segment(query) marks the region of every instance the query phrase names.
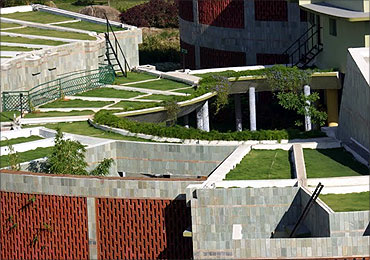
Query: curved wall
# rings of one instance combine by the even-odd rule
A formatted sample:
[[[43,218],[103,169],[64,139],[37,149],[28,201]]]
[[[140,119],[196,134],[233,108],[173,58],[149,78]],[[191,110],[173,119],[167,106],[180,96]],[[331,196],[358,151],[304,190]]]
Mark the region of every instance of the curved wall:
[[[287,63],[287,57],[281,54],[307,29],[307,17],[305,13],[300,11],[298,3],[291,3],[286,0],[221,0],[217,1],[207,0],[180,0],[179,16],[181,47],[188,50],[185,60],[187,67],[192,69],[218,67],[241,66],[245,65]]]

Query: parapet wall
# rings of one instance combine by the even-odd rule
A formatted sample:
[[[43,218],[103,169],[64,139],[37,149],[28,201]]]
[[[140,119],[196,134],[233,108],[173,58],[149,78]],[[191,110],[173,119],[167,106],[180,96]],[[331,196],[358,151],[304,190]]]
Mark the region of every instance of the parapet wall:
[[[187,185],[202,183],[196,180],[187,180],[171,181],[164,179],[133,179],[64,175],[40,174],[2,170],[0,174],[0,196],[1,200],[0,209],[0,255],[2,259],[154,259],[158,258],[173,259],[192,259],[192,242],[190,238],[184,238],[182,233],[191,224],[190,210],[186,205],[184,192]]]
[[[29,90],[33,87],[39,84],[54,80],[63,75],[83,70],[90,70],[97,69],[100,63],[104,63],[105,45],[105,38],[100,34],[96,41],[80,41],[59,46],[52,47],[23,54],[6,62],[1,64],[1,91],[10,91]],[[142,41],[141,29],[134,28],[129,30],[121,31],[116,33],[117,38],[122,48],[128,62],[131,68],[138,66],[139,62],[138,46]],[[118,59],[122,60],[121,55]]]

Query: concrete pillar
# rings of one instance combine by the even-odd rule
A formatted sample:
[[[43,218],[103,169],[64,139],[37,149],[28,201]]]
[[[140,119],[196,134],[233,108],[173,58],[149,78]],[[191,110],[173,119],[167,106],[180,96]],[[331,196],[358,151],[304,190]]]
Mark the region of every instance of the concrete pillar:
[[[236,131],[242,131],[242,114],[241,103],[240,94],[235,94],[237,95],[234,95],[235,104],[235,108],[236,126]]]
[[[307,115],[305,115],[305,131],[311,131],[312,129],[311,116]],[[309,85],[305,85],[304,88],[304,94],[306,97],[310,95],[310,87]],[[308,106],[305,109],[307,114],[308,112],[310,103],[311,102],[307,101],[306,102]]]
[[[189,128],[189,117],[190,116],[186,115],[184,117],[184,124],[185,128]]]
[[[328,126],[331,127],[338,126],[338,90],[336,89],[327,89],[326,92],[327,107],[328,121]]]
[[[203,106],[203,130],[208,132],[210,131],[209,118],[209,108],[208,103],[209,103],[207,100]]]
[[[87,205],[88,225],[88,229],[89,249],[89,259],[97,259],[97,243],[96,224],[96,215],[95,198],[87,198]]]
[[[255,91],[255,87],[250,87],[249,90],[249,98],[250,116],[250,130],[252,131],[256,131],[256,102]]]
[[[203,130],[204,126],[203,128],[203,106],[199,108],[196,111],[197,127],[198,129]]]

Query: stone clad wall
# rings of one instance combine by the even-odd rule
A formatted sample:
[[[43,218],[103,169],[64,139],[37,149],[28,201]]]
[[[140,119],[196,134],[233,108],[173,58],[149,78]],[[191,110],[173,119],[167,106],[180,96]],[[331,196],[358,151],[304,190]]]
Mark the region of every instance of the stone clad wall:
[[[10,91],[29,90],[35,86],[55,79],[64,74],[85,70],[90,70],[97,69],[100,63],[104,63],[105,45],[105,40],[101,34],[101,38],[95,41],[82,41],[40,50],[13,59],[1,65],[1,91]],[[138,44],[142,42],[141,29],[133,29],[115,33],[131,68],[139,65],[138,48]],[[38,74],[33,77],[32,74]],[[120,54],[120,60],[122,59]]]
[[[330,215],[330,235],[333,237],[350,237],[359,236],[370,235],[370,211],[358,211],[356,212],[336,212]]]

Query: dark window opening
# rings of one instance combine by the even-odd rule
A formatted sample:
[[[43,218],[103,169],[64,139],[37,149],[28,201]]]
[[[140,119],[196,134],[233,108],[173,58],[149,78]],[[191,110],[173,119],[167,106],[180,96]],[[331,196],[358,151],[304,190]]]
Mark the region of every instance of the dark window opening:
[[[329,34],[333,36],[337,36],[337,27],[336,20],[331,18],[329,20]]]

